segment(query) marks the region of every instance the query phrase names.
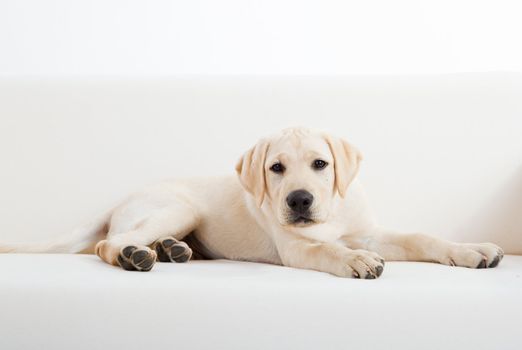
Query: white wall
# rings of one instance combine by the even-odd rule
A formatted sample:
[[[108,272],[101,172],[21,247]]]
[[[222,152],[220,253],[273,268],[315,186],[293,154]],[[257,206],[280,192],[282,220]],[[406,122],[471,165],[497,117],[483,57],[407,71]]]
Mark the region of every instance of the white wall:
[[[1,0],[0,5],[0,74],[17,75],[139,75],[214,74],[295,74],[437,73],[472,71],[509,70],[522,71],[522,2],[515,0],[446,0],[430,1],[408,0],[374,0],[370,1],[338,0],[219,0],[88,0]]]

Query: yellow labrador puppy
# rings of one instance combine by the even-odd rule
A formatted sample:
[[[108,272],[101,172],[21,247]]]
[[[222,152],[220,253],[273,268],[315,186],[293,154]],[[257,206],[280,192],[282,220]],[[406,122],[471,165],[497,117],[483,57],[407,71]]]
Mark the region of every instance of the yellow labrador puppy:
[[[121,267],[126,270],[149,271],[157,260],[164,262],[186,262],[192,257],[214,259],[220,258],[277,264],[298,268],[327,272],[337,276],[372,279],[382,275],[385,260],[429,261],[448,265],[475,268],[496,267],[504,255],[501,248],[491,243],[471,244],[456,243],[418,233],[402,234],[378,226],[368,206],[362,189],[356,178],[361,160],[360,152],[344,140],[322,133],[294,127],[262,140],[243,155],[236,166],[237,176],[169,181],[153,186],[131,196],[91,226],[77,230],[67,238],[49,245],[31,246],[0,246],[2,252],[79,252],[95,245],[95,253],[107,263]]]

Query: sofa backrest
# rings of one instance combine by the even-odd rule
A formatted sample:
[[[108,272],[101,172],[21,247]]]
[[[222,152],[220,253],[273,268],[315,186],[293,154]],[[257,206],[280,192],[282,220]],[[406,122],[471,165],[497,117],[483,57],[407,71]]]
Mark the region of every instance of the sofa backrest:
[[[42,240],[65,233],[115,204],[127,194],[146,184],[165,178],[233,173],[236,159],[260,137],[285,127],[298,125],[322,129],[347,138],[365,154],[360,176],[382,225],[410,232],[422,231],[459,241],[490,241],[498,243],[511,253],[522,253],[522,75],[515,73],[483,73],[433,76],[258,77],[178,77],[153,80],[125,79],[82,79],[56,80],[44,78],[4,79],[0,81],[0,178],[0,241]]]

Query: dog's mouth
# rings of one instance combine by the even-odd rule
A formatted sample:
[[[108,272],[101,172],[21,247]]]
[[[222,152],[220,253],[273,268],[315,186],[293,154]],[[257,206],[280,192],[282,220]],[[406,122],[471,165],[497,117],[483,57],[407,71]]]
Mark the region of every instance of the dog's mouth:
[[[289,222],[291,225],[298,226],[305,226],[314,224],[316,222],[309,216],[302,215],[298,215],[290,218]]]

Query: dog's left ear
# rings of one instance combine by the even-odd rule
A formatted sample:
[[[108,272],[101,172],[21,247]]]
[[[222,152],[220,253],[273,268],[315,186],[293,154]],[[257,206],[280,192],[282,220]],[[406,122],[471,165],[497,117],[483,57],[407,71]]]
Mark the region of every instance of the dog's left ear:
[[[323,135],[328,144],[334,160],[335,186],[340,196],[344,198],[348,187],[357,174],[359,169],[359,165],[362,159],[362,155],[359,150],[344,140],[339,138],[328,135]]]
[[[240,159],[236,165],[236,171],[240,181],[245,190],[251,194],[255,199],[258,206],[260,207],[263,202],[266,190],[265,169],[265,162],[269,144],[269,141],[262,139],[255,146],[247,151]]]

